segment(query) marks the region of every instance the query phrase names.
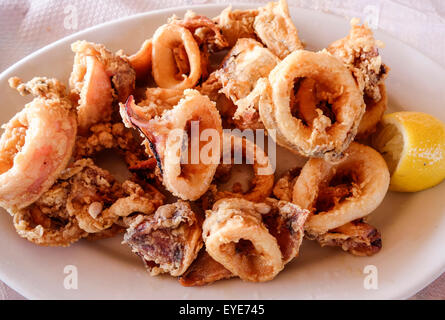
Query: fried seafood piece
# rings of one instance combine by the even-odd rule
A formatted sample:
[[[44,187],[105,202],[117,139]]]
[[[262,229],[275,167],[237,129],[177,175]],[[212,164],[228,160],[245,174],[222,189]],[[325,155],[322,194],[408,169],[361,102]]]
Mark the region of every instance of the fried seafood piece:
[[[221,12],[219,16],[213,19],[218,25],[221,29],[223,35],[227,41],[229,46],[233,47],[239,39],[244,38],[248,38],[257,39],[254,28],[254,24],[255,18],[258,14],[258,10],[254,9],[250,10],[232,10],[232,6],[229,6]]]
[[[348,36],[333,43],[327,48],[329,52],[344,62],[346,66],[350,69],[356,79],[360,89],[364,94],[376,102],[381,99],[381,91],[379,87],[384,81],[388,74],[389,68],[383,63],[378,49],[385,47],[382,42],[375,39],[372,30],[365,24],[359,26],[360,20],[356,18],[351,20],[351,29]]]
[[[157,29],[153,37],[152,62],[152,71],[155,82],[159,87],[164,88],[182,90],[194,87],[197,83],[201,76],[202,70],[201,53],[198,44],[190,31],[184,27],[177,24],[172,23],[161,26]]]
[[[191,209],[189,203],[180,200],[175,203],[164,205],[158,208],[153,215],[139,215],[133,220],[124,237],[124,243],[126,243],[131,247],[132,251],[142,258],[147,269],[152,276],[164,273],[168,273],[173,276],[179,276],[183,274],[197,256],[199,251],[202,247],[201,228],[196,215]]]
[[[207,49],[211,52],[216,52],[225,48],[229,45],[226,40],[221,31],[221,27],[209,18],[205,16],[199,15],[189,9],[185,14],[183,19],[180,19],[176,16],[174,16],[169,19],[169,23],[176,24],[181,26],[187,29],[192,33],[194,37],[201,49]]]
[[[364,96],[365,106],[366,104],[366,110],[361,122],[359,126],[356,138],[359,139],[364,139],[368,137],[372,134],[377,130],[377,125],[380,121],[382,119],[383,115],[387,108],[388,101],[387,100],[386,85],[383,83],[379,85],[380,98],[377,102],[367,95]]]
[[[386,163],[380,154],[370,147],[353,142],[347,150],[343,159],[334,163],[321,159],[310,159],[303,168],[294,186],[293,193],[293,203],[309,210],[313,213],[306,222],[305,228],[308,233],[319,235],[340,227],[352,221],[365,217],[377,208],[383,200],[388,189],[390,177]]]
[[[203,95],[208,96],[211,101],[215,102],[217,108],[220,114],[222,119],[223,127],[226,128],[241,126],[241,124],[236,125],[237,121],[233,118],[237,109],[237,107],[230,98],[227,97],[224,93],[220,92],[222,85],[216,76],[216,71],[211,73],[207,79],[199,86],[196,89]]]
[[[200,251],[197,258],[193,262],[187,270],[183,275],[179,277],[180,284],[186,287],[197,286],[201,286],[205,285],[210,284],[219,280],[228,279],[236,276],[221,264],[214,260],[208,253],[204,246]]]
[[[128,96],[133,92],[135,85],[136,74],[128,61],[122,57],[112,53],[102,45],[84,41],[77,41],[71,45],[71,49],[75,53],[73,69],[69,80],[73,100],[77,101],[78,120],[79,132],[82,134],[86,132],[91,125],[100,122],[106,122],[110,121],[113,109],[112,104],[114,100],[121,102],[125,102]]]
[[[237,107],[233,117],[236,123],[241,129],[250,128],[255,129],[264,128],[259,118],[258,107],[258,103],[261,92],[254,90],[258,80],[263,77],[267,77],[271,71],[280,61],[278,58],[260,43],[252,39],[239,39],[235,46],[231,50],[224,59],[221,68],[215,72],[215,76],[221,84],[220,92],[224,93]]]
[[[27,207],[47,191],[56,180],[61,171],[65,168],[72,154],[75,141],[77,124],[74,108],[67,96],[65,87],[57,80],[41,77],[37,77],[26,83],[22,83],[18,77],[9,79],[10,86],[17,89],[21,95],[31,94],[36,97],[29,103],[7,123],[2,126],[4,131],[0,139],[0,206],[9,211]]]
[[[184,96],[183,90],[160,88],[147,88],[145,94],[145,99],[144,99],[138,103],[138,106],[134,106],[143,114],[146,119],[151,119],[157,116],[161,116],[165,111],[173,109],[179,102]]]
[[[203,224],[203,237],[207,251],[212,258],[241,279],[255,282],[271,280],[283,269],[284,265],[297,256],[304,234],[303,227],[309,212],[292,203],[270,199],[267,199],[266,203],[256,203],[237,198],[227,198],[216,202],[212,210],[206,211],[206,219]]]
[[[280,0],[276,2],[269,2],[266,6],[259,8],[258,13],[255,18],[254,23],[254,29],[257,36],[266,47],[279,58],[283,59],[293,51],[303,49],[304,47],[298,36],[298,31],[292,21],[289,12],[288,6],[286,0]]]
[[[306,234],[306,238],[319,242],[321,246],[329,246],[340,247],[345,251],[357,256],[371,256],[379,252],[382,247],[382,242],[380,232],[374,227],[365,222],[361,219],[359,219],[346,224],[323,234],[318,235],[316,234]]]
[[[224,148],[220,164],[215,175],[215,179],[224,179],[229,178],[230,172],[233,166],[237,164],[252,164],[255,177],[250,182],[249,188],[245,193],[241,190],[237,191],[226,191],[218,190],[217,186],[213,184],[206,193],[203,198],[203,208],[210,208],[217,200],[225,198],[242,198],[249,201],[258,202],[262,202],[271,195],[274,182],[274,170],[270,161],[266,153],[258,146],[253,142],[248,139],[235,135],[223,133],[223,142]]]
[[[125,105],[121,105],[121,114],[125,124],[129,127],[135,127],[143,134],[150,149],[156,158],[164,186],[174,195],[184,200],[196,200],[206,192],[211,183],[221,156],[221,148],[222,132],[221,119],[215,105],[208,97],[201,95],[198,91],[189,89],[184,91],[184,96],[174,108],[163,113],[161,117],[149,119],[143,114],[139,108],[135,108],[134,102],[130,99]]]
[[[70,183],[64,180],[59,180],[36,201],[29,206],[13,212],[13,220],[14,226],[18,234],[29,241],[42,246],[68,246],[82,238],[87,236],[87,232],[79,227],[78,221],[75,216],[70,216],[67,210],[66,205],[70,189]]]
[[[109,228],[118,221],[119,217],[125,217],[136,212],[147,214],[152,214],[160,203],[147,193],[138,185],[130,181],[125,181],[122,185],[116,181],[109,172],[94,165],[92,159],[81,159],[76,162],[62,174],[61,179],[69,179],[70,191],[66,204],[67,210],[70,216],[75,216],[81,228],[90,233],[100,232]]]
[[[153,39],[146,39],[142,44],[139,50],[135,53],[129,56],[124,55],[122,52],[119,52],[119,55],[128,60],[129,63],[134,70],[136,75],[136,80],[141,81],[147,80],[147,79],[151,73],[152,67],[152,55]]]
[[[358,131],[357,138],[364,139],[376,130],[376,125],[381,119],[387,107],[387,103],[386,88],[384,82],[388,75],[389,67],[382,63],[382,59],[379,53],[379,49],[384,47],[383,43],[375,39],[372,30],[365,24],[359,26],[360,20],[356,18],[351,20],[351,29],[348,36],[331,44],[327,49],[333,55],[343,61],[353,74],[363,94],[366,105],[366,111],[360,124]]]
[[[273,237],[275,237],[280,248],[282,255],[283,263],[286,264],[288,263],[298,256],[299,249],[304,236],[304,225],[310,213],[310,210],[305,210],[290,202],[284,201],[279,201],[268,197],[265,202],[267,204],[271,207],[270,211],[262,216],[263,222]]]
[[[281,252],[276,239],[271,235],[266,227],[262,222],[262,213],[269,213],[270,207],[265,204],[257,204],[241,199],[235,198],[233,199],[223,199],[215,203],[213,209],[206,212],[206,219],[203,224],[203,237],[207,251],[212,258],[221,264],[235,275],[244,280],[258,282],[271,280],[282,270],[284,266]]]
[[[381,235],[377,229],[363,221],[363,219],[356,220],[322,234],[311,234],[306,231],[305,237],[310,240],[316,240],[322,246],[335,246],[340,247],[345,251],[358,256],[369,256],[378,252],[381,248]],[[274,187],[273,193],[279,200],[288,201],[292,201],[292,195],[295,184],[301,172],[301,168],[295,168],[290,170],[277,181]]]
[[[104,150],[113,149],[115,150],[124,157],[126,163],[130,168],[141,164],[141,162],[147,160],[147,155],[145,152],[145,148],[141,146],[141,142],[136,138],[131,130],[125,127],[123,123],[99,123],[89,127],[89,134],[85,136],[77,136],[74,154],[75,160],[91,157]]]
[[[305,156],[335,160],[341,158],[344,152],[355,137],[365,109],[363,97],[351,73],[341,61],[326,52],[313,52],[302,50],[297,50],[290,54],[273,69],[267,79],[260,79],[255,89],[262,93],[259,103],[259,111],[262,122],[277,143],[290,150]],[[305,103],[295,106],[295,94],[299,92],[301,82],[305,82],[308,78],[313,80],[316,88],[312,99],[305,100],[309,105]],[[301,117],[299,112],[303,109],[307,113],[312,110],[317,116],[310,122]]]
[[[293,189],[296,182],[301,172],[301,168],[297,167],[290,170],[286,172],[283,176],[278,179],[273,188],[273,194],[277,199],[288,202],[292,202]]]

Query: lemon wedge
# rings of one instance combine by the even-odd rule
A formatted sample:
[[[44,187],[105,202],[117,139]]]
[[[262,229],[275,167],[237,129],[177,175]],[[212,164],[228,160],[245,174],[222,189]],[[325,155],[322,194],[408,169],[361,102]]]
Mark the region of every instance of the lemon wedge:
[[[372,144],[382,155],[386,159],[391,176],[389,190],[403,192],[413,192],[420,191],[435,186],[445,179],[445,126],[443,122],[428,114],[420,112],[396,112],[384,116],[376,132],[372,138]]]

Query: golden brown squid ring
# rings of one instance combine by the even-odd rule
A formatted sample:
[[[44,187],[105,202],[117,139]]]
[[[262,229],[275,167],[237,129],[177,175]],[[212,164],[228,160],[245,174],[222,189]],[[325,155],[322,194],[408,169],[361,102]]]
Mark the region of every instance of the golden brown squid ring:
[[[210,185],[218,165],[221,154],[222,127],[220,116],[213,102],[206,96],[201,95],[198,91],[189,89],[184,91],[184,96],[174,108],[164,112],[162,116],[147,120],[143,114],[135,107],[132,101],[128,101],[125,107],[121,106],[121,113],[126,124],[138,128],[147,139],[151,150],[156,158],[161,171],[164,185],[174,195],[185,200],[196,200],[206,192]],[[199,132],[193,133],[193,125],[199,126]],[[186,150],[182,149],[187,146]]]
[[[322,234],[365,216],[369,214],[377,208],[382,201],[388,189],[390,177],[386,163],[380,154],[370,147],[353,142],[345,152],[344,158],[337,162],[333,163],[320,159],[310,159],[303,168],[300,175],[295,184],[293,192],[293,203],[312,211],[313,215],[309,217],[304,228],[311,234]]]
[[[387,107],[387,100],[386,85],[383,83],[379,85],[380,96],[380,100],[376,102],[371,98],[365,95],[364,99],[366,106],[366,111],[359,126],[357,134],[357,139],[363,139],[367,137],[371,134],[375,132],[377,125],[381,119]]]
[[[194,87],[201,76],[201,54],[197,43],[189,30],[176,24],[168,24],[158,28],[153,37],[152,64],[152,70],[155,82],[162,88],[166,88],[182,90]]]
[[[238,193],[227,191],[217,191],[216,199],[240,197],[246,200],[256,202],[262,202],[271,194],[274,182],[274,171],[267,155],[260,147],[248,139],[240,137],[235,135],[224,133],[224,145],[230,143],[231,146],[231,150],[224,150],[224,154],[227,151],[231,152],[231,155],[242,155],[246,162],[247,163],[252,163],[254,174],[255,175],[250,184],[249,190],[245,193]]]
[[[351,73],[339,60],[324,52],[311,52],[303,50],[297,50],[290,54],[271,71],[268,80],[259,81],[263,94],[260,100],[259,107],[261,119],[268,131],[275,130],[277,143],[291,150],[296,151],[305,156],[335,158],[340,156],[354,138],[365,110],[362,94],[359,90]],[[312,78],[326,90],[325,95],[326,102],[332,105],[332,112],[335,116],[335,120],[330,118],[319,111],[318,116],[310,126],[306,125],[302,120],[293,117],[291,107],[291,97],[294,86],[294,81],[303,78]]]
[[[256,204],[243,199],[235,198],[231,199],[223,199],[214,204],[213,210],[207,212],[207,217],[203,224],[203,237],[207,251],[212,258],[234,274],[244,280],[258,282],[271,280],[283,269],[284,265],[281,251],[276,239],[270,234],[268,230],[262,222],[262,212],[267,213],[270,209],[269,205],[261,204]]]
[[[8,123],[3,126],[5,130],[0,139],[0,205],[9,211],[26,207],[38,199],[44,192],[48,190],[55,181],[60,173],[66,166],[71,156],[75,142],[77,122],[73,107],[65,95],[65,87],[56,80],[44,78],[35,78],[26,84],[20,84],[20,79],[13,79],[11,84],[24,94],[31,93],[37,96],[33,101],[27,104],[23,110],[15,115]]]

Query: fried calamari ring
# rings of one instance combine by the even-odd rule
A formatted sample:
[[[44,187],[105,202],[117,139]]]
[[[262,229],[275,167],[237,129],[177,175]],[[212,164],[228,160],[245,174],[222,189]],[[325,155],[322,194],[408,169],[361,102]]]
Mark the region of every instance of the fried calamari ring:
[[[283,59],[292,52],[304,48],[298,36],[298,31],[292,21],[289,12],[288,6],[286,0],[280,0],[276,2],[269,2],[266,6],[259,8],[258,13],[255,18],[254,23],[254,29],[256,34],[259,38],[275,55],[281,59]]]
[[[226,56],[222,63],[222,67],[215,72],[216,77],[222,85],[220,92],[224,93],[237,107],[237,109],[233,117],[237,125],[242,129],[248,128],[257,129],[263,128],[258,113],[258,102],[261,92],[254,90],[257,82],[260,78],[267,77],[271,71],[280,61],[277,57],[260,43],[252,39],[239,39],[236,44]]]
[[[181,276],[195,259],[202,246],[201,229],[196,215],[191,209],[189,204],[183,201],[179,201],[173,204],[164,205],[158,208],[154,215],[140,215],[135,218],[131,224],[124,237],[124,243],[127,243],[132,249],[132,251],[142,258],[147,268],[151,275],[157,275],[163,273],[168,273],[173,276]]]
[[[120,102],[125,102],[127,98],[133,91],[135,87],[135,72],[127,61],[123,58],[110,52],[103,45],[82,41],[77,41],[71,45],[72,51],[76,53],[74,60],[73,70],[69,79],[73,100],[76,100],[78,104],[78,124],[80,133],[85,133],[91,125],[100,122],[106,122],[111,119],[112,111],[112,103],[115,97]]]
[[[268,130],[274,137],[277,143],[291,150],[310,157],[339,158],[354,138],[365,110],[363,98],[349,70],[337,59],[325,52],[316,53],[302,50],[297,50],[290,54],[274,68],[267,79],[261,79],[257,85],[262,93],[259,105],[261,119]],[[291,97],[293,93],[295,81],[304,78],[312,78],[323,90],[324,102],[331,112],[325,115],[322,110],[317,110],[318,116],[311,125],[307,125],[302,119],[294,118],[292,114]]]
[[[353,221],[346,224],[321,235],[313,235],[306,233],[306,237],[309,239],[318,241],[321,246],[329,246],[340,247],[345,251],[357,256],[372,256],[381,250],[382,246],[382,242],[380,232],[374,227],[364,222],[360,218],[360,220]]]
[[[283,269],[284,265],[280,248],[275,238],[270,234],[268,230],[262,222],[262,213],[269,213],[270,207],[265,204],[257,204],[242,199],[234,198],[232,199],[223,199],[214,204],[213,210],[206,212],[207,217],[203,224],[203,237],[207,251],[211,257],[235,275],[244,280],[258,282],[271,280]]]
[[[157,29],[153,37],[152,64],[152,70],[154,79],[158,86],[165,88],[181,90],[194,87],[201,76],[201,54],[198,45],[191,32],[185,28],[175,24],[166,24]]]
[[[127,126],[133,126],[139,129],[147,139],[151,150],[155,156],[162,174],[163,184],[172,194],[185,200],[196,200],[206,192],[210,185],[218,165],[221,154],[221,142],[222,132],[221,119],[214,103],[195,90],[185,90],[183,99],[171,110],[164,112],[162,116],[148,120],[133,106],[132,101],[128,101],[126,105],[121,107],[121,114]],[[195,124],[196,132],[191,133]],[[188,147],[185,150],[184,145]],[[192,137],[195,133],[197,136]]]
[[[303,168],[293,190],[293,203],[312,211],[313,215],[307,221],[305,227],[310,234],[323,234],[331,230],[342,226],[350,222],[363,217],[375,210],[382,201],[388,189],[390,177],[386,163],[380,154],[372,148],[353,142],[346,151],[343,159],[335,163],[313,158],[308,161]]]
[[[223,138],[223,146],[231,146],[231,149],[226,148],[223,151],[223,165],[228,159],[232,159],[230,164],[238,164],[243,163],[248,164],[252,164],[254,172],[254,177],[250,183],[250,187],[248,191],[244,193],[242,192],[239,193],[227,191],[217,191],[215,201],[224,198],[237,198],[239,197],[249,201],[258,202],[262,202],[268,197],[269,197],[273,187],[274,179],[274,171],[267,155],[260,147],[248,139],[230,134],[224,133]],[[245,159],[245,163],[241,158]]]
[[[76,217],[69,216],[66,207],[66,203],[70,187],[66,181],[61,180],[56,183],[35,202],[27,207],[14,212],[13,224],[18,234],[29,241],[42,246],[68,246],[72,243],[88,235],[85,231],[79,227]]]
[[[24,109],[15,115],[7,124],[3,125],[4,132],[0,139],[0,205],[9,211],[26,207],[39,198],[44,192],[48,190],[55,181],[60,173],[66,166],[72,154],[75,140],[77,123],[74,108],[66,95],[65,88],[57,79],[35,78],[24,84],[17,78],[10,78],[10,85],[18,90],[22,95],[31,93],[37,97],[26,105]]]
[[[365,94],[364,99],[366,106],[366,111],[359,126],[356,138],[359,139],[364,139],[376,131],[377,125],[380,122],[387,107],[387,100],[386,85],[384,84],[379,85],[379,90],[380,100],[375,101]]]

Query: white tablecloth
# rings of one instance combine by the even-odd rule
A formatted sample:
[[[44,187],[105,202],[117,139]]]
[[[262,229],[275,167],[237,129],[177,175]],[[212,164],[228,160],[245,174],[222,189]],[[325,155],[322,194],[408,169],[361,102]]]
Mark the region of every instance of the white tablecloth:
[[[94,25],[138,13],[157,9],[195,4],[226,3],[265,3],[269,0],[165,0],[161,1],[149,0],[64,0],[0,0],[0,73],[15,62],[38,49],[63,37]],[[290,6],[319,10],[349,18],[358,17],[369,22],[373,26],[381,29],[412,46],[445,67],[445,0],[287,0]],[[445,274],[437,281],[413,298],[438,298],[445,299]],[[16,299],[22,297],[0,282],[0,299]]]

